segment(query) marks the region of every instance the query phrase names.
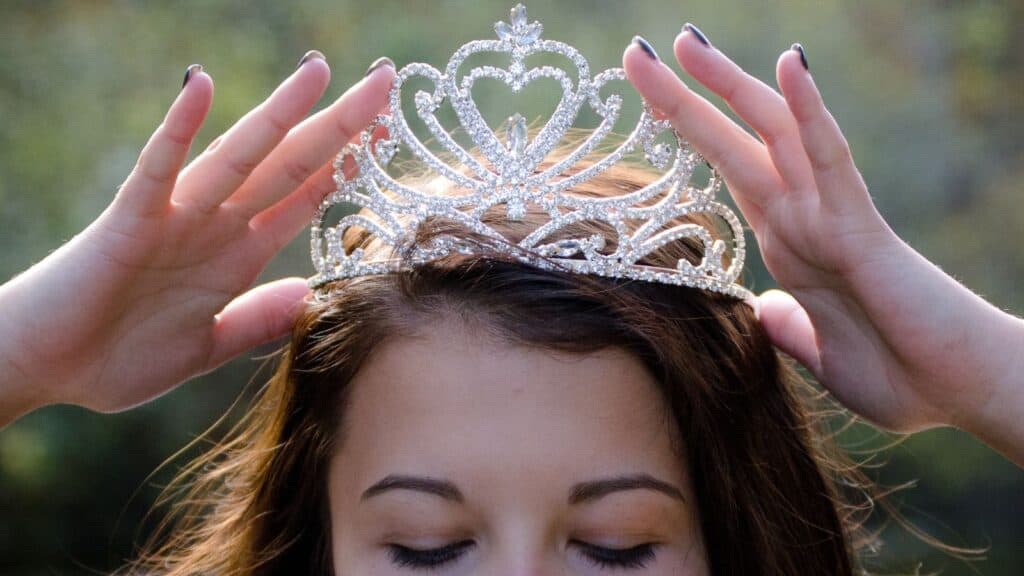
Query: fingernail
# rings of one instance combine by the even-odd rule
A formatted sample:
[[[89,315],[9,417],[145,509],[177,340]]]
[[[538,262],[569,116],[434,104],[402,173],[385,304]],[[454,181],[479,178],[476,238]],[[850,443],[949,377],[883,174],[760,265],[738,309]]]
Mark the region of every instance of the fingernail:
[[[317,50],[310,50],[305,53],[299,61],[296,68],[301,68],[303,64],[312,59],[326,60],[325,56],[321,52]]]
[[[380,68],[384,66],[389,66],[395,69],[395,64],[390,58],[386,57],[380,57],[371,64],[366,71],[364,76],[368,76],[375,71]]]
[[[184,77],[182,84],[183,89],[193,75],[202,71],[203,69],[202,65],[198,64],[193,64],[188,66],[185,72]]]
[[[632,42],[640,46],[643,51],[652,59],[656,61],[660,60],[656,52],[649,42],[640,35],[634,36]]]
[[[809,70],[809,66],[804,49],[800,43],[794,43],[791,48],[799,53],[802,64],[805,70]]]
[[[691,32],[704,46],[710,47],[710,43],[708,39],[702,31],[695,25],[689,22],[684,25],[683,30]]]

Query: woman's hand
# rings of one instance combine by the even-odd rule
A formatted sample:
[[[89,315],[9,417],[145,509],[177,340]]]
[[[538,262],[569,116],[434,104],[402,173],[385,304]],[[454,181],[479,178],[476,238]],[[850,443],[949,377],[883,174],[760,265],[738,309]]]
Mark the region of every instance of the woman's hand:
[[[257,345],[286,334],[308,289],[302,278],[281,279],[247,291],[271,258],[306,226],[321,199],[334,188],[331,163],[335,154],[383,108],[395,69],[385,58],[333,105],[302,121],[329,84],[329,68],[321,55],[312,51],[264,103],[251,110],[182,171],[189,148],[212,103],[213,82],[198,66],[191,67],[182,90],[109,207],[88,228],[33,267],[0,288],[0,427],[26,411],[51,403],[71,403],[102,411],[117,411],[151,399]]]
[[[677,130],[721,173],[753,232],[769,272],[791,295],[772,289],[758,297],[759,318],[776,345],[799,361],[846,406],[885,428],[909,432],[939,425],[957,425],[974,433],[1024,463],[1024,397],[1014,365],[1024,346],[1023,322],[993,307],[948,276],[899,239],[877,212],[843,135],[823,103],[807,68],[802,48],[796,45],[779,57],[777,73],[781,94],[743,71],[688,24],[676,39],[674,49],[678,61],[691,76],[719,95],[760,136],[758,140],[689,88],[639,40],[625,52],[624,63],[629,79],[652,107],[666,115]]]

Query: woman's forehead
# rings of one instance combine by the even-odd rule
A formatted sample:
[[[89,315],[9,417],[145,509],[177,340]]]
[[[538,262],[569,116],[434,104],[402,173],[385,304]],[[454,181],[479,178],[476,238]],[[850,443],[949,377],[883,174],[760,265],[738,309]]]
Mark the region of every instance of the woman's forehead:
[[[362,484],[377,476],[399,473],[475,476],[508,473],[512,466],[555,477],[602,475],[640,471],[679,478],[682,466],[671,441],[671,420],[651,376],[639,360],[622,350],[609,349],[587,354],[573,354],[493,342],[454,325],[441,323],[423,337],[393,340],[381,345],[355,377],[344,416],[344,434],[337,457],[350,480]]]

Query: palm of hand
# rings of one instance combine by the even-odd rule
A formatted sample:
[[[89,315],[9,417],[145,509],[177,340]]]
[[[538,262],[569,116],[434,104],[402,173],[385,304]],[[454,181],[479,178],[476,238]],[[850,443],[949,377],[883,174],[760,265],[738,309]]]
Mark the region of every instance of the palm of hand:
[[[798,359],[848,407],[889,429],[907,429],[925,425],[935,416],[929,411],[928,400],[914,389],[918,378],[908,377],[918,363],[927,364],[921,352],[905,349],[905,344],[917,342],[922,353],[934,349],[920,340],[905,301],[907,293],[896,290],[906,282],[907,254],[898,239],[875,212],[855,218],[834,214],[817,200],[814,194],[787,192],[766,207],[763,220],[756,233],[765,264],[772,276],[793,295],[800,306],[794,306],[792,300],[775,300],[761,306],[776,306],[769,329],[780,347]],[[885,316],[884,325],[879,325],[878,316]]]
[[[102,396],[132,405],[162,391],[167,380],[177,382],[215,367],[215,315],[253,283],[272,252],[257,245],[258,236],[247,234],[248,222],[230,214],[205,214],[190,205],[173,206],[163,215],[133,221],[109,210],[82,238],[84,247],[75,257],[83,258],[81,269],[90,277],[81,279],[67,313],[53,316],[82,329],[77,339],[66,332],[61,340],[67,347],[60,356],[69,356],[80,370],[86,366],[83,394],[102,386],[118,390]],[[90,326],[104,326],[106,334],[99,339]]]

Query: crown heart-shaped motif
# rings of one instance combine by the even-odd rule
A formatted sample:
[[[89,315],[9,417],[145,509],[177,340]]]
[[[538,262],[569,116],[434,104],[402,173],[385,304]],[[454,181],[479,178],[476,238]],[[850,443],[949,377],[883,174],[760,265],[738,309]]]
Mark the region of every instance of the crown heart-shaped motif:
[[[622,110],[622,96],[613,93],[602,100],[601,91],[609,82],[626,79],[622,68],[608,69],[592,77],[588,63],[576,49],[561,42],[541,38],[542,24],[529,21],[523,5],[512,8],[509,21],[495,23],[496,40],[471,41],[455,51],[443,72],[427,64],[411,63],[398,71],[389,95],[389,114],[378,116],[362,134],[360,142],[349,146],[335,160],[337,190],[324,199],[315,215],[311,235],[312,258],[318,273],[308,281],[313,289],[342,278],[399,272],[451,254],[471,252],[474,246],[453,235],[438,237],[425,246],[415,242],[417,228],[429,218],[444,218],[508,247],[508,256],[543,268],[696,287],[747,299],[752,294],[736,282],[742,270],[745,250],[742,224],[733,212],[715,199],[722,183],[714,168],[705,188],[689,186],[690,177],[703,160],[665,121],[656,119],[646,104],[632,133],[605,157],[578,170],[571,170],[609,138]],[[561,98],[547,121],[531,139],[525,117],[518,113],[510,116],[501,135],[488,125],[472,97],[473,85],[480,79],[498,80],[517,93],[536,79],[550,79],[561,85]],[[640,146],[648,162],[663,173],[639,190],[612,197],[595,198],[572,194],[572,189],[618,163]],[[405,150],[437,176],[447,179],[462,194],[438,196],[403,183],[388,173],[388,165],[400,150]],[[515,243],[481,220],[483,215],[496,206],[504,207],[508,220],[523,219],[529,203],[543,208],[551,219]],[[681,258],[674,269],[642,265],[643,256],[682,238],[696,238],[705,250],[699,264]],[[434,90],[414,93],[415,114],[451,161],[442,160],[415,135],[403,113],[402,88],[411,77],[430,81]],[[542,169],[538,168],[566,136],[585,106],[601,121],[569,153]],[[360,228],[393,249],[387,258],[370,258],[359,248],[347,254],[341,241],[347,229]],[[549,240],[579,221],[603,221],[617,234],[614,251],[606,251],[609,239],[599,236]],[[678,223],[680,218],[696,213],[720,216],[733,232],[729,267],[722,264],[728,245],[701,224]],[[477,154],[459,144],[437,118],[439,106],[448,102]],[[479,66],[459,75],[462,62],[476,53],[501,53],[510,55],[509,67]],[[571,72],[550,65],[527,67],[526,58],[538,53],[562,55],[574,65]],[[325,226],[326,211],[339,204],[353,204],[363,210],[343,217],[335,226]],[[355,159],[357,175],[347,180],[340,167],[347,154]],[[387,138],[373,141],[375,131],[386,127]],[[631,221],[643,222],[633,230],[626,224]],[[662,134],[670,134],[669,142],[658,141]]]

